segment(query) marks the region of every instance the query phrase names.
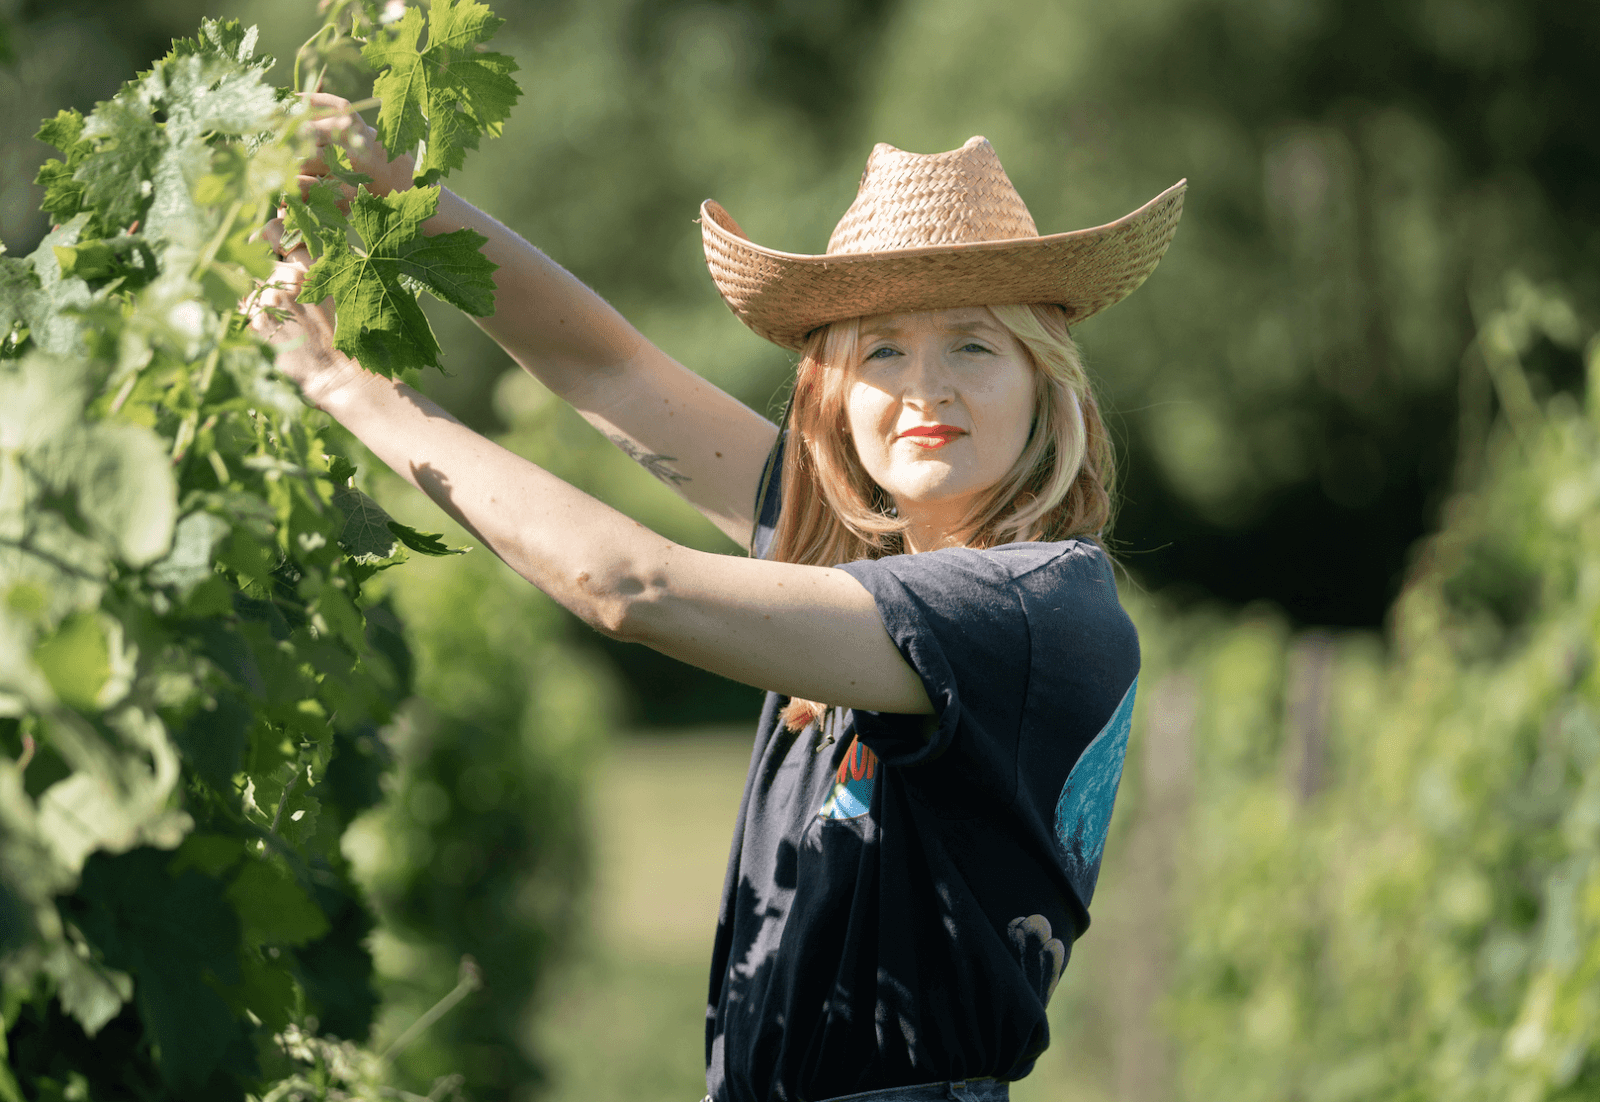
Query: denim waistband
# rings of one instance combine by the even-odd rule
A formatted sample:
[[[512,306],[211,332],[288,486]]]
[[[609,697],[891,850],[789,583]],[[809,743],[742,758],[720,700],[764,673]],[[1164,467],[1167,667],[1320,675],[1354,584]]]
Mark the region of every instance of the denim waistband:
[[[835,1097],[818,1102],[1009,1102],[1009,1082],[992,1078],[983,1078],[889,1088]]]

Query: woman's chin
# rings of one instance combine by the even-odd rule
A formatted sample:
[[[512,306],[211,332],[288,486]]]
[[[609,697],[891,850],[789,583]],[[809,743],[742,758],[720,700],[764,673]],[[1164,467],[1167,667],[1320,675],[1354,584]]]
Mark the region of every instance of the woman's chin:
[[[892,493],[899,516],[903,518],[949,518],[953,524],[962,518],[981,489],[952,485],[941,482],[904,487],[903,492]]]

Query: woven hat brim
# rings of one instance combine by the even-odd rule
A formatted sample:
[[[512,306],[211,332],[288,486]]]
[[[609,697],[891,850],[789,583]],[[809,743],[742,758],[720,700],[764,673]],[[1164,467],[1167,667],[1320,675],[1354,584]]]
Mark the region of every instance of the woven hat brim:
[[[754,244],[720,205],[708,199],[701,207],[702,235],[708,266],[716,286],[733,313],[759,335],[791,350],[800,348],[807,334],[820,326],[850,318],[981,305],[1056,304],[1066,308],[1069,324],[1076,324],[1126,297],[1149,277],[1172,241],[1181,213],[1187,180],[1177,183],[1137,210],[1102,226],[1046,236],[926,247],[864,254],[789,254]]]

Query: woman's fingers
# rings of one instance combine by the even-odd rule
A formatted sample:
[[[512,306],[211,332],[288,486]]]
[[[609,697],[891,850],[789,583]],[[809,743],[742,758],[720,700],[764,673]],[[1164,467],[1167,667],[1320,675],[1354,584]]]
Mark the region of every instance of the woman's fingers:
[[[269,342],[278,343],[298,335],[307,320],[308,309],[297,301],[312,259],[303,241],[285,254],[282,250],[286,229],[281,216],[271,220],[261,228],[260,235],[279,257],[270,276],[243,305],[252,329]],[[327,309],[317,311],[325,322],[328,318]]]
[[[376,132],[359,114],[350,111],[350,102],[338,96],[320,92],[305,94],[304,99],[312,113],[310,124],[316,140],[316,152],[302,164],[302,175],[325,178],[329,173],[328,159],[325,151],[331,146],[339,147],[356,170],[373,178],[371,189],[380,195],[409,185],[409,174],[403,164],[396,167],[378,140]]]
[[[285,254],[282,248],[282,243],[287,231],[281,216],[274,218],[264,225],[261,231],[261,236],[281,259],[279,264],[285,264],[298,269],[302,274],[311,267],[312,260],[309,251],[303,240]]]
[[[349,204],[355,195],[356,189],[340,180],[317,174],[307,174],[310,170],[309,163],[302,166],[302,174],[296,177],[301,200],[309,202],[311,189],[318,184],[330,184],[336,188],[340,196],[338,207],[348,214]]]

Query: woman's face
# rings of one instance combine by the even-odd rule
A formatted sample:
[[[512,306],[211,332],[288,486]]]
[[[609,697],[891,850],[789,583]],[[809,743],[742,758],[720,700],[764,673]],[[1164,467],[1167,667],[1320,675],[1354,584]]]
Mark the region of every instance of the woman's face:
[[[978,497],[1008,473],[1027,443],[1034,412],[1034,369],[1024,346],[984,306],[862,318],[856,358],[846,397],[847,425],[865,472],[892,498],[899,516],[912,524],[906,535],[910,550],[924,550],[943,545]]]

